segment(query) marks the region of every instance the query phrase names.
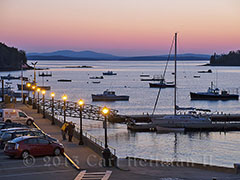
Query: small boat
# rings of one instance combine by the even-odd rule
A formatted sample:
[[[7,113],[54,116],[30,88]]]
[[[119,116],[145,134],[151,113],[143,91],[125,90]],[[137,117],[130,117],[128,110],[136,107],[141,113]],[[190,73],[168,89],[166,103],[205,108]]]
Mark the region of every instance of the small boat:
[[[39,87],[41,89],[47,90],[51,90],[51,86],[36,86]],[[23,90],[28,90],[32,91],[32,89],[30,89],[25,85],[27,84],[23,84]],[[21,84],[17,84],[18,90],[21,90]]]
[[[127,123],[127,128],[132,131],[139,132],[144,132],[155,131],[156,127],[156,125],[151,123]]]
[[[200,76],[199,75],[195,75],[192,77],[196,78],[200,78]]]
[[[51,73],[47,72],[43,72],[38,74],[40,78],[41,77],[52,77],[52,73],[50,72]]]
[[[93,84],[98,84],[102,81],[92,81]]]
[[[102,76],[91,76],[93,77],[89,77],[89,79],[104,79],[104,77]]]
[[[191,101],[192,100],[237,100],[239,99],[239,95],[235,94],[231,94],[225,90],[223,90],[222,89],[221,94],[218,88],[214,88],[213,86],[213,82],[211,82],[211,87],[209,87],[207,92],[190,92]]]
[[[127,101],[129,100],[129,96],[125,95],[116,95],[114,91],[109,91],[108,89],[104,91],[103,94],[92,94],[92,101]]]
[[[116,75],[118,74],[112,71],[106,71],[108,72],[103,72],[103,75]]]
[[[82,66],[65,66],[65,68],[94,68],[91,66],[84,65]]]
[[[43,89],[46,90],[51,90],[51,86],[36,86],[38,87],[43,90]]]
[[[155,75],[151,78],[142,78],[141,81],[163,81],[164,80],[162,76]]]
[[[206,71],[198,71],[198,73],[212,73],[212,70],[210,69]]]
[[[141,74],[140,77],[150,77],[150,75],[148,74]]]
[[[175,86],[174,82],[167,82],[163,79],[158,83],[149,83],[150,88],[174,88]]]
[[[12,76],[11,74],[6,75],[8,76],[1,76],[1,79],[4,80],[15,80],[20,79],[20,75],[19,77]]]
[[[72,80],[68,79],[60,79],[56,81],[60,82],[72,82]]]

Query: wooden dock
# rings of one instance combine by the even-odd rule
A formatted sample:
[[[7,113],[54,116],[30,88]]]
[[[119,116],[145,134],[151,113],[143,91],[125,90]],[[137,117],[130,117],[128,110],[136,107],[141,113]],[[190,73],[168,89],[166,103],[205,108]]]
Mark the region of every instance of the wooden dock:
[[[240,121],[240,114],[227,114],[220,113],[216,114],[207,114],[209,115],[206,115],[210,117],[212,121],[217,122],[225,122],[236,121]],[[165,114],[153,115],[155,116],[145,114],[143,115],[129,115],[123,116],[125,115],[120,115],[121,117],[126,118],[134,119],[136,123],[137,122],[151,122],[151,118],[153,117],[156,118],[160,118],[166,115],[171,115],[169,114]]]

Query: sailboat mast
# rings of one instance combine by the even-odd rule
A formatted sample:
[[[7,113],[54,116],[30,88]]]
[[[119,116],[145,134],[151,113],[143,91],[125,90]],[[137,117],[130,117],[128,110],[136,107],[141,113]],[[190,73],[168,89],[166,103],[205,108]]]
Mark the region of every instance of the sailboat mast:
[[[174,95],[174,115],[176,115],[177,100],[177,59],[176,61],[177,57],[177,33],[175,33],[175,54],[174,58],[175,62],[175,75],[174,73],[175,77],[174,75],[175,82]]]

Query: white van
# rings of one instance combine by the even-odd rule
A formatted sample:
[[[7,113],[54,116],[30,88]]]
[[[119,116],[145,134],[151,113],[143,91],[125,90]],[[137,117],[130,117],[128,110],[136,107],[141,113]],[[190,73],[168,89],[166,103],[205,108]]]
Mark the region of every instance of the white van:
[[[27,125],[31,125],[34,121],[34,119],[26,114],[26,113],[21,110],[17,109],[0,109],[0,121],[3,121],[7,123],[15,122],[26,123]]]

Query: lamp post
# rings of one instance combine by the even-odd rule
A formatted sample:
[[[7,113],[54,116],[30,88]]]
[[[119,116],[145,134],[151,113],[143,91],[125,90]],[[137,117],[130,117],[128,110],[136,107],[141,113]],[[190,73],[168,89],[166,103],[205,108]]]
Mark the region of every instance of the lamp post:
[[[84,102],[81,98],[78,102],[78,103],[80,107],[80,125],[79,123],[80,127],[80,132],[79,141],[79,145],[83,145],[84,144],[83,139],[82,123],[82,114],[84,103]]]
[[[32,107],[32,109],[36,109],[36,103],[35,94],[36,86],[34,85],[32,86],[33,94]]]
[[[107,107],[104,107],[102,110],[102,114],[103,114],[105,118],[104,117],[104,122],[103,126],[104,124],[105,136],[105,148],[102,153],[103,155],[103,157],[105,161],[105,166],[108,167],[109,167],[109,162],[111,154],[111,153],[108,147],[107,140],[108,142],[107,137],[107,118],[110,111]]]
[[[51,93],[52,101],[52,123],[50,124],[55,125],[54,116],[54,101],[55,93],[53,92]]]
[[[44,90],[42,90],[42,94],[43,96],[42,100],[43,104],[43,118],[46,118],[45,113],[45,95],[46,91]]]
[[[66,105],[67,95],[64,94],[62,97],[62,98],[64,102],[64,108],[63,106],[64,110],[64,124],[66,121]]]
[[[38,95],[37,96],[37,113],[40,113],[40,107],[39,96],[39,92],[42,90],[39,88],[37,88]]]
[[[29,94],[31,85],[31,83],[27,83],[26,86],[27,84],[28,96],[28,104],[30,104],[29,98]]]

